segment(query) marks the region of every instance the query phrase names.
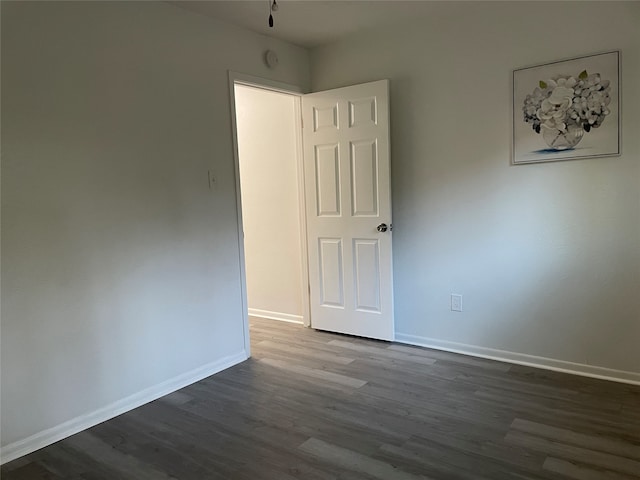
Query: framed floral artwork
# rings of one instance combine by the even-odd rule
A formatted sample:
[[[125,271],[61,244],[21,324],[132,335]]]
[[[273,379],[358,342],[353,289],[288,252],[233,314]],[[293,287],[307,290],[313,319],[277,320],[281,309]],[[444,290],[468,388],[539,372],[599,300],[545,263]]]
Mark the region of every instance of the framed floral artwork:
[[[562,160],[620,155],[620,124],[619,51],[615,51],[513,70],[513,164],[546,162]]]

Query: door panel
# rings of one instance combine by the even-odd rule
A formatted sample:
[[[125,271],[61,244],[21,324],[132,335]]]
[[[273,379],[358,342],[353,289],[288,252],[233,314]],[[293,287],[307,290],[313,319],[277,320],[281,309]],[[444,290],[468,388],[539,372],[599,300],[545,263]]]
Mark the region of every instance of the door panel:
[[[388,340],[393,340],[392,248],[390,227],[386,232],[378,232],[377,227],[381,222],[391,226],[389,135],[388,81],[375,82],[306,95],[302,98],[304,127],[304,167],[306,196],[311,312],[311,324],[314,328]]]
[[[316,183],[315,188],[316,194],[317,216],[340,216],[341,212],[340,190],[340,163],[338,145],[319,145],[315,146],[315,167]]]
[[[378,216],[378,179],[377,144],[375,140],[365,140],[367,141],[350,142],[351,180],[351,194],[352,216]]]
[[[319,238],[319,260],[320,268],[319,272],[320,288],[320,305],[332,307],[344,308],[343,255],[342,240],[339,238]]]
[[[377,240],[363,239],[354,239],[353,243],[354,259],[355,298],[356,298],[355,306],[356,310],[380,313],[380,274],[379,244]]]

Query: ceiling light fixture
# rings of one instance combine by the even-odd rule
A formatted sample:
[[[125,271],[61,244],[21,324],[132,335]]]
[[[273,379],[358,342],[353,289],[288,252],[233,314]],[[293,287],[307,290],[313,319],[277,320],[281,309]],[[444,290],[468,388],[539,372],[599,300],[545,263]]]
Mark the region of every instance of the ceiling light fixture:
[[[279,7],[275,0],[268,0],[269,4],[269,16],[268,21],[269,27],[273,28],[274,26],[273,12],[277,11]]]

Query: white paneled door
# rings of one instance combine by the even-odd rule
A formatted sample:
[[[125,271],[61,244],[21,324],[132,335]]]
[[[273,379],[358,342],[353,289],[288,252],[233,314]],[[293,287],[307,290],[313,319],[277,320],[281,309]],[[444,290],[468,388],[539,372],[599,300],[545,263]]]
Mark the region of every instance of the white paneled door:
[[[392,277],[392,254],[388,80],[374,82],[306,95],[302,97],[303,120],[304,160],[311,315],[312,328],[392,341],[394,335]]]

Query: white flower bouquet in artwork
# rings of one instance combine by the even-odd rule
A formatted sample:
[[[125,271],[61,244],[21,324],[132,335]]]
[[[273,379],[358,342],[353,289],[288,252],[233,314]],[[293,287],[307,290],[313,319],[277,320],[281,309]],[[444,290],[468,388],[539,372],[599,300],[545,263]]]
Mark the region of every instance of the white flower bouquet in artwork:
[[[578,76],[558,76],[545,80],[541,80],[532,93],[526,96],[523,107],[524,121],[530,124],[534,131],[542,136],[549,147],[554,150],[564,150],[573,148],[579,143],[585,133],[590,132],[592,128],[599,128],[611,112],[609,105],[611,101],[611,89],[610,80],[601,78],[600,73],[589,73],[585,69]]]
[[[517,164],[620,155],[620,52],[613,51],[520,68],[513,71],[513,119],[512,126],[513,138],[512,163]]]

